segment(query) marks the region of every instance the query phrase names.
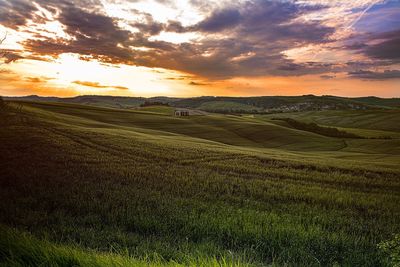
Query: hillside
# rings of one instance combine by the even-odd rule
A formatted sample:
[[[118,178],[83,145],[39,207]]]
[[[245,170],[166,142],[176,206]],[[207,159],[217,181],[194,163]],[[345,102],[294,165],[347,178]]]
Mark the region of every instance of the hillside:
[[[399,131],[393,127],[387,132],[380,126],[380,131],[395,135],[391,139],[369,139],[335,138],[296,129],[265,116],[237,116],[216,114],[203,116],[173,117],[164,108],[133,110],[104,108],[62,103],[24,102],[11,102],[11,109],[1,113],[0,142],[0,222],[3,226],[0,232],[0,263],[13,262],[16,254],[27,263],[45,258],[78,264],[84,260],[99,262],[98,266],[113,264],[147,266],[175,265],[192,266],[257,266],[274,265],[329,266],[387,266],[386,258],[377,248],[378,243],[392,238],[392,234],[400,232],[400,179],[400,140],[395,136]],[[346,125],[328,117],[335,124]],[[18,228],[17,232],[3,229]],[[396,123],[395,115],[389,123]],[[26,231],[32,234],[24,238]]]
[[[106,96],[88,95],[72,97],[68,98],[48,97],[42,97],[34,95],[29,96],[21,97],[5,97],[5,99],[12,100],[28,101],[45,102],[71,103],[103,107],[120,108],[135,108],[148,101],[152,102],[171,103],[180,99],[177,98],[161,97],[143,98],[145,97],[130,97],[110,96]]]
[[[197,108],[201,109],[212,104],[212,108],[218,111],[250,113],[271,112],[275,113],[280,112],[306,111],[315,110],[357,110],[391,108],[396,108],[400,107],[400,99],[363,98],[349,98],[330,96],[323,96],[306,95],[302,96],[272,96],[250,97],[205,97],[182,99],[174,103],[175,106],[184,107]],[[222,108],[228,104],[226,103],[232,103],[226,108]],[[236,102],[237,106],[231,105]]]
[[[400,99],[398,98],[387,98],[389,99],[374,97],[370,96],[372,97],[364,97],[354,98],[355,101],[361,102],[366,104],[371,105],[386,107],[394,107],[399,108],[400,106]]]
[[[316,111],[292,113],[266,115],[262,117],[269,118],[290,117],[292,118],[324,125],[337,127],[352,128],[376,130],[399,132],[400,130],[400,114],[398,108],[393,110],[377,110],[355,111]]]
[[[390,109],[396,109],[400,107],[400,99],[396,98],[388,99],[374,97],[356,98],[349,98],[330,96],[323,96],[306,95],[302,96],[271,96],[249,97],[212,97],[208,96],[204,97],[186,98],[154,97],[149,98],[137,97],[92,96],[80,96],[69,98],[43,97],[34,96],[18,97],[8,97],[9,100],[38,101],[66,103],[73,103],[98,106],[102,107],[123,108],[127,109],[138,107],[146,102],[151,103],[164,103],[174,107],[183,108],[199,109],[204,111],[220,113],[272,113],[319,110],[357,110]]]

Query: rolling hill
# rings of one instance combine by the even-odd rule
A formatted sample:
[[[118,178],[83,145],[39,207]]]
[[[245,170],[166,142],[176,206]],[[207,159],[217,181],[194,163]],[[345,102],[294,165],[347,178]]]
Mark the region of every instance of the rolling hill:
[[[35,95],[30,96],[16,97],[4,97],[4,99],[13,100],[29,101],[44,102],[50,102],[67,103],[87,105],[97,106],[101,107],[120,108],[134,108],[138,107],[143,104],[147,101],[159,102],[164,103],[172,103],[180,99],[177,98],[161,97],[143,98],[145,97],[132,97],[110,96],[86,95],[67,98],[51,97],[43,97]]]
[[[182,99],[173,103],[175,106],[182,107],[198,108],[202,109],[205,105],[206,109],[212,103],[211,109],[218,111],[227,111],[247,113],[270,112],[302,111],[313,110],[348,110],[381,109],[400,108],[400,99],[392,98],[394,99],[370,98],[348,98],[332,96],[324,96],[304,95],[302,96],[272,96],[250,97],[203,97]],[[230,104],[225,108],[223,107],[227,105],[228,102]],[[238,106],[233,106],[234,102]]]
[[[170,112],[173,107],[147,107],[140,109],[118,109],[67,103],[16,101],[0,112],[0,226],[0,264],[14,264],[27,265],[45,261],[58,263],[62,266],[79,265],[106,266],[301,266],[389,266],[388,257],[376,246],[400,232],[400,148],[399,129],[394,126],[400,118],[398,110],[347,110],[345,116],[338,111],[302,112],[284,114],[300,121],[313,121],[321,125],[357,130],[362,134],[377,131],[391,135],[391,139],[336,138],[294,128],[282,121],[273,120],[272,115],[235,115],[211,114],[204,116],[174,117]],[[365,123],[356,123],[361,117]],[[372,127],[378,119],[382,122]]]
[[[324,96],[305,95],[301,96],[272,96],[250,97],[215,97],[207,96],[203,97],[187,98],[153,97],[149,98],[137,97],[94,96],[80,96],[69,98],[43,97],[36,96],[16,97],[10,97],[4,98],[9,100],[38,101],[83,104],[103,107],[124,108],[136,108],[146,102],[165,103],[173,107],[184,108],[198,109],[210,112],[223,113],[270,113],[300,111],[325,110],[354,110],[377,109],[396,109],[400,107],[400,99],[396,98],[388,99],[374,97],[354,98],[350,98],[331,96]]]

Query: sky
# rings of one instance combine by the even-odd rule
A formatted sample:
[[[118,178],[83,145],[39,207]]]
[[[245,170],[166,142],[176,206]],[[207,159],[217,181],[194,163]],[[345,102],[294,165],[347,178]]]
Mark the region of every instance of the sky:
[[[56,96],[65,97],[79,95],[166,96],[186,97],[195,96],[221,96],[299,95],[308,94],[322,95],[400,97],[400,0],[179,0],[0,0],[0,40],[5,38],[0,45],[0,95],[17,96],[27,95]]]

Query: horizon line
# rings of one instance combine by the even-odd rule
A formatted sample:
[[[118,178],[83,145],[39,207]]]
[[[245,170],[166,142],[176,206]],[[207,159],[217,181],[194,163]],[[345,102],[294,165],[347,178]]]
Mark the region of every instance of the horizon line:
[[[352,98],[366,98],[371,97],[383,99],[399,99],[400,96],[394,97],[382,97],[374,95],[351,96],[333,95],[328,95],[324,94],[320,95],[314,94],[290,95],[266,95],[244,96],[238,96],[216,95],[210,95],[188,96],[182,96],[184,97],[176,96],[159,95],[153,96],[135,96],[113,95],[95,95],[87,94],[71,96],[63,96],[65,97],[50,95],[39,95],[34,94],[30,95],[23,95],[19,96],[5,95],[0,95],[0,97],[9,98],[39,97],[46,98],[57,98],[62,99],[82,97],[88,96],[97,97],[110,97],[133,98],[142,98],[147,99],[160,97],[188,99],[192,98],[213,97],[240,98],[275,97],[301,97],[306,96],[325,97],[329,97]]]

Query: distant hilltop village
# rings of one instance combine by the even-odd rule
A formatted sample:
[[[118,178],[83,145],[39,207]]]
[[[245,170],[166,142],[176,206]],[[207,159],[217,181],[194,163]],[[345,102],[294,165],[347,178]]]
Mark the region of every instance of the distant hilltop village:
[[[266,109],[267,112],[293,112],[308,111],[331,110],[364,110],[368,109],[368,107],[362,104],[346,103],[326,103],[328,104],[309,102],[302,102],[304,103],[285,104],[274,108]]]

